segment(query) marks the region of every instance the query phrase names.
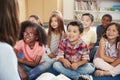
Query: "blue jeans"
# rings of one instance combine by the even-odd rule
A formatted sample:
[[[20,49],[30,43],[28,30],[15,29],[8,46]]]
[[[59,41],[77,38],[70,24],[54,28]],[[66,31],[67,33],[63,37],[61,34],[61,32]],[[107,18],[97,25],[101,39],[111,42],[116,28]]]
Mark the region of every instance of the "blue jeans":
[[[53,63],[47,62],[49,61],[45,61],[41,63],[35,67],[31,67],[24,64],[20,63],[19,64],[27,74],[29,79],[30,80],[35,80],[40,74],[45,72],[49,70],[51,67]],[[23,56],[24,58],[23,53],[19,53],[18,56],[19,58],[23,58]]]
[[[42,60],[49,62],[53,64],[56,60],[56,58],[51,58],[46,54],[44,54],[42,58],[44,59]]]
[[[46,54],[44,55],[42,56],[44,57],[42,57],[44,61],[46,61],[50,63],[51,63],[51,68],[49,68],[48,72],[52,73],[52,74],[56,75],[60,74],[55,70],[53,68],[53,64],[56,60],[56,58],[51,58]]]
[[[37,66],[33,68],[26,65],[20,63],[20,65],[27,74],[29,79],[30,80],[34,80],[42,73],[46,72],[46,71],[53,65],[48,62],[45,62],[45,61],[41,63]]]
[[[89,55],[90,59],[90,62],[93,62],[94,57],[98,48],[98,46],[94,46],[90,51]]]
[[[69,68],[64,67],[64,65],[60,62],[56,62],[53,64],[53,68],[60,73],[61,73],[67,76],[73,80],[78,80],[79,76],[82,75],[86,74],[90,74],[94,72],[95,68],[92,63],[87,63],[84,65],[79,67],[78,69],[74,70],[73,70]]]

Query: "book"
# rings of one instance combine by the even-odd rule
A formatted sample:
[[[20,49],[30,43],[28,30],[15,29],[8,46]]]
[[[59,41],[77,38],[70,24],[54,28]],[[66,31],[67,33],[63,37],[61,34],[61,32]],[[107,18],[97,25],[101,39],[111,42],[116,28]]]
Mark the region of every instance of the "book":
[[[62,74],[60,74],[56,76],[54,74],[47,72],[42,74],[35,80],[72,80],[66,76]]]
[[[96,0],[75,0],[74,5],[75,3],[74,9],[77,10],[89,10],[96,11],[97,9],[97,4],[96,6],[97,2]]]

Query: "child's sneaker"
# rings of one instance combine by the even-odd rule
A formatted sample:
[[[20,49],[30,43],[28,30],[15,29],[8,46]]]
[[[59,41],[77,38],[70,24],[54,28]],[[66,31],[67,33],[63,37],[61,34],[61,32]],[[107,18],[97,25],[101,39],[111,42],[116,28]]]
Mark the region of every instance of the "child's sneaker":
[[[78,79],[79,80],[93,80],[92,76],[88,75],[80,75]]]

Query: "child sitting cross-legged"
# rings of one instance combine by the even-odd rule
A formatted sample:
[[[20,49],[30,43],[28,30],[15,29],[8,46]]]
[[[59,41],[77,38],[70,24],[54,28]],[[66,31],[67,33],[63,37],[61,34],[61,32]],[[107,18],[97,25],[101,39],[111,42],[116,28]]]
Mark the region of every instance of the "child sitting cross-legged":
[[[75,21],[72,22],[70,22],[67,27],[67,37],[66,39],[62,39],[59,44],[57,59],[58,61],[53,64],[53,68],[57,71],[65,75],[73,80],[80,80],[84,78],[85,79],[93,80],[92,79],[92,77],[86,74],[89,74],[93,72],[94,72],[95,69],[93,65],[94,64],[88,63],[89,57],[89,53],[88,55],[89,51],[88,48],[84,41],[80,38],[81,36],[82,31],[83,33],[83,27],[82,23]]]
[[[44,45],[46,44],[46,33],[42,27],[39,26],[41,25],[38,25],[30,21],[25,21],[21,23],[21,29],[20,40],[18,41],[17,42],[14,47],[14,49],[16,53],[17,57],[21,51],[23,53],[23,57],[22,58],[18,57],[18,69],[22,80],[34,80],[42,73],[48,70],[51,65],[50,63],[43,60],[42,57],[45,53],[45,49]]]
[[[113,76],[113,77],[120,74],[120,25],[117,23],[113,23],[113,22],[109,24],[106,28],[104,34],[99,43],[99,47],[96,53],[94,60],[93,60],[95,67],[99,69],[100,70],[96,70],[95,72],[95,76]]]

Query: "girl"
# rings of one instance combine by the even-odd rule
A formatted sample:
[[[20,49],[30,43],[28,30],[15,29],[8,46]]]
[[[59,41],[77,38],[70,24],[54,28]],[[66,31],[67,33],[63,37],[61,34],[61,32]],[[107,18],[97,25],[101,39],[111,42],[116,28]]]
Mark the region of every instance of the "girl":
[[[51,15],[57,15],[61,17],[63,20],[63,16],[61,12],[62,11],[57,10],[53,10],[51,13]],[[65,32],[67,32],[67,26],[65,24],[64,27]]]
[[[97,53],[97,55],[94,60],[94,63],[97,69],[98,68],[101,70],[96,70],[95,75],[96,76],[108,76],[110,75],[115,76],[119,74],[120,74],[120,25],[116,23],[110,23],[107,27],[105,31],[105,34],[100,41],[99,46]]]
[[[20,73],[21,78],[24,80],[24,79],[26,80],[27,76],[29,79],[30,80],[35,80],[36,76],[37,77],[43,72],[50,67],[49,63],[48,63],[44,61],[43,62],[42,56],[44,55],[45,51],[44,45],[46,44],[46,32],[38,25],[34,23],[29,21],[24,21],[26,22],[22,22],[21,27],[22,27],[21,29],[20,40],[18,41],[14,47],[15,52],[17,53],[21,52],[23,53],[23,57],[22,58],[18,58],[18,62],[19,62],[18,68]]]
[[[30,15],[28,19],[28,20],[38,24],[41,26],[43,26],[43,25],[42,21],[41,21],[39,16],[35,15]]]
[[[47,60],[50,61],[52,57],[54,59],[52,59],[54,63],[55,59],[58,47],[59,42],[63,37],[64,39],[64,33],[65,35],[63,20],[59,15],[55,15],[55,14],[51,16],[49,20],[49,24],[48,35],[48,40],[46,48],[47,46],[47,53],[49,57]]]

